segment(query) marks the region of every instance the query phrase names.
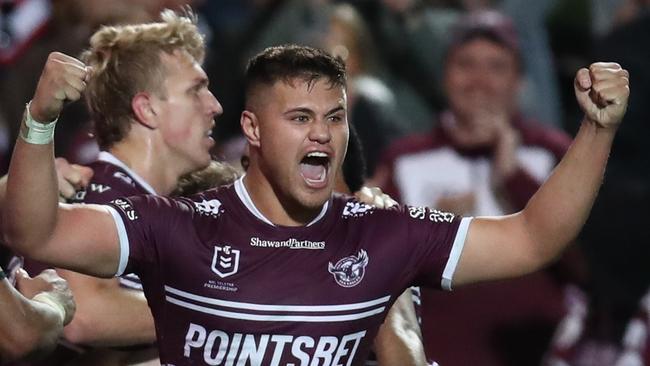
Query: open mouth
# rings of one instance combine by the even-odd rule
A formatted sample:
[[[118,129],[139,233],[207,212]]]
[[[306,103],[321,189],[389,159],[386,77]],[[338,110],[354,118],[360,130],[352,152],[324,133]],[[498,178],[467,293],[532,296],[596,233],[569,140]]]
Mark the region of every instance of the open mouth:
[[[300,162],[300,173],[308,186],[315,188],[323,188],[326,184],[327,178],[327,174],[329,170],[330,162],[330,158],[328,154],[323,152],[315,151],[307,154]]]

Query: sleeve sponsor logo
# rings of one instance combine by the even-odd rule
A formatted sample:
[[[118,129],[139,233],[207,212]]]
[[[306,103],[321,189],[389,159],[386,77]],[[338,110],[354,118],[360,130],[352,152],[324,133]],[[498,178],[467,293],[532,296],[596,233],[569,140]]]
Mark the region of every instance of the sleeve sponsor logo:
[[[111,186],[96,183],[92,183],[85,189],[76,192],[74,196],[71,200],[73,201],[80,202],[84,201],[86,197],[88,191],[97,193],[102,194],[107,191],[111,190]]]
[[[230,276],[237,273],[239,266],[240,250],[234,249],[230,246],[226,245],[222,247],[220,246],[215,246],[215,249],[211,268],[213,272],[223,278]]]
[[[216,199],[209,200],[205,200],[205,199],[200,202],[194,202],[195,208],[198,213],[205,216],[209,216],[215,218],[217,218],[223,211],[222,205],[220,201]]]
[[[209,331],[201,325],[190,323],[185,338],[183,349],[183,356],[195,360],[202,357],[206,365],[262,365],[265,360],[267,365],[299,365],[348,366],[352,364],[362,339],[366,334],[366,330],[339,336],[325,336],[315,337],[304,335],[257,334],[233,333],[217,329]]]
[[[344,217],[360,217],[365,215],[371,212],[375,207],[360,202],[354,201],[348,201],[345,206],[342,215]]]
[[[124,199],[116,199],[110,202],[117,206],[120,210],[122,210],[129,220],[132,221],[138,219],[137,213],[136,212],[130,203]]]
[[[361,282],[365,274],[365,269],[369,261],[369,259],[366,251],[362,249],[356,256],[354,255],[346,257],[340,260],[333,266],[330,261],[328,265],[328,272],[332,274],[335,280],[340,286],[348,288],[355,286]]]
[[[423,220],[427,219],[433,222],[446,222],[451,223],[455,216],[454,214],[437,210],[431,209],[424,207],[408,207],[408,212],[411,218]]]
[[[250,245],[254,247],[273,248],[305,249],[316,250],[321,249],[325,249],[325,242],[323,241],[315,242],[307,240],[298,240],[294,238],[290,238],[286,240],[281,241],[269,240],[264,240],[257,237],[250,237]]]

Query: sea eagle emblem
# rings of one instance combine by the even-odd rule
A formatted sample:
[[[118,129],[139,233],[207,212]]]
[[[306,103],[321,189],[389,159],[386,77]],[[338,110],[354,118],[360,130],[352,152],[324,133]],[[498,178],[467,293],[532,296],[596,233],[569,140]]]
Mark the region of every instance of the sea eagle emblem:
[[[365,269],[369,261],[368,255],[366,251],[362,249],[357,255],[348,256],[343,258],[333,265],[330,261],[328,267],[328,272],[332,274],[335,280],[340,286],[348,288],[355,286],[361,282],[365,274]]]

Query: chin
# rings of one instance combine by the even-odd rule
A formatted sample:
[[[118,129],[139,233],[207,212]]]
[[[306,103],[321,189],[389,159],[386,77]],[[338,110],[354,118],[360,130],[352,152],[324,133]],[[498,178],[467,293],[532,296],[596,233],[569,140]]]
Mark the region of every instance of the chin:
[[[308,209],[320,209],[331,197],[332,193],[332,189],[324,189],[316,192],[306,193],[302,195],[299,200],[302,206]]]

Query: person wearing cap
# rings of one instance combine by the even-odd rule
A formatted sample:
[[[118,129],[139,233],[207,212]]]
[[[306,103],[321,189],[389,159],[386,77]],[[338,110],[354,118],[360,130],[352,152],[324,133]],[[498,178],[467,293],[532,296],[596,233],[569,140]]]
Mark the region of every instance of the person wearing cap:
[[[373,180],[387,193],[404,204],[430,206],[464,215],[500,215],[513,213],[521,209],[549,174],[569,146],[570,140],[564,133],[526,119],[519,111],[517,101],[523,73],[520,50],[516,33],[509,18],[494,11],[480,11],[463,16],[453,28],[443,67],[443,85],[448,107],[440,113],[438,122],[430,133],[411,135],[396,141],[385,153]],[[549,330],[539,337],[550,336],[551,330],[561,313],[561,300],[555,285],[546,273],[537,273],[521,279],[482,285],[450,294],[426,293],[422,302],[431,301],[424,316],[424,328],[429,324],[436,329],[448,329],[445,333],[424,331],[430,336],[424,343],[433,346],[435,353],[430,355],[443,364],[492,364],[505,364],[494,344],[507,348],[521,349],[522,360],[517,360],[516,364],[533,364],[544,346],[536,337],[529,345],[523,341],[534,337],[517,337],[518,332],[531,332],[526,326],[532,324]],[[513,336],[515,341],[509,343],[507,336]],[[507,351],[512,356],[516,351],[511,349]]]

